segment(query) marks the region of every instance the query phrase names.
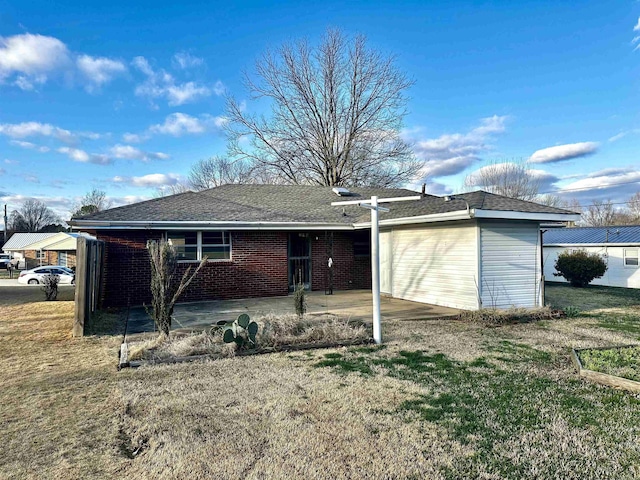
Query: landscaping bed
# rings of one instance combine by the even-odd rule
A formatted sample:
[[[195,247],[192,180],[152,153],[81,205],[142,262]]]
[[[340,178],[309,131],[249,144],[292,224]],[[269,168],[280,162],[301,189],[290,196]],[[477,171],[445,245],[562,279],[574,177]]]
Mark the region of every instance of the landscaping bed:
[[[580,375],[605,385],[640,392],[640,346],[631,346],[604,348],[593,348],[574,351],[574,361],[577,365]]]
[[[361,322],[351,321],[347,318],[329,314],[299,316],[295,315],[267,315],[256,318],[257,330],[253,341],[240,344],[233,341],[225,343],[225,328],[217,325],[200,332],[174,332],[168,338],[160,336],[130,344],[130,360],[134,366],[144,363],[168,363],[200,358],[224,358],[239,355],[247,355],[319,348],[326,348],[367,343],[371,341],[371,330]]]

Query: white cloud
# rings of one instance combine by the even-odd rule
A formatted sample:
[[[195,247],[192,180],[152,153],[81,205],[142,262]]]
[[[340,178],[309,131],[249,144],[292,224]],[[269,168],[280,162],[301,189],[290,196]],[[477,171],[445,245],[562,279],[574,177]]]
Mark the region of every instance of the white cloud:
[[[212,89],[207,86],[197,82],[191,81],[183,83],[179,83],[171,74],[162,69],[155,71],[144,57],[139,56],[133,59],[132,65],[147,77],[145,81],[137,86],[135,90],[136,95],[152,99],[161,98],[165,98],[170,106],[178,106],[186,103],[190,103],[200,99],[211,95]],[[220,92],[220,87],[217,82],[213,89],[214,93]]]
[[[599,145],[595,142],[582,142],[580,143],[568,144],[545,148],[537,151],[529,158],[529,163],[553,163],[586,156],[595,153],[597,150]]]
[[[44,153],[48,152],[50,150],[49,147],[37,145],[31,142],[16,140],[11,140],[9,143],[12,145],[21,147],[26,149],[35,150],[39,152]]]
[[[33,174],[23,174],[22,177],[26,182],[38,184],[40,183],[40,181],[39,177]]]
[[[170,135],[177,137],[188,134],[200,134],[223,126],[226,121],[225,117],[215,117],[206,114],[199,117],[195,117],[182,113],[175,113],[167,116],[162,124],[153,125],[148,129],[150,133]]]
[[[45,83],[48,75],[70,64],[70,56],[66,45],[58,39],[51,37],[26,33],[9,37],[0,37],[0,81],[12,76],[16,75],[15,84],[20,88],[27,90],[33,89],[35,84]]]
[[[214,85],[214,93],[218,96],[220,96],[224,94],[226,90],[226,88],[222,81],[218,80]]]
[[[45,124],[37,122],[25,122],[17,124],[0,124],[0,134],[16,139],[29,138],[27,137],[37,136],[54,137],[66,143],[72,143],[75,139],[75,135],[69,131],[49,124]]]
[[[635,31],[640,31],[640,17],[639,17],[637,22],[633,29]]]
[[[140,143],[144,141],[149,138],[145,135],[135,134],[127,132],[127,133],[123,134],[122,139],[127,143]]]
[[[72,160],[77,162],[86,163],[90,163],[102,165],[106,165],[111,163],[111,159],[107,155],[101,154],[90,154],[83,150],[75,148],[65,147],[60,147],[57,151],[66,155]]]
[[[640,185],[640,171],[632,167],[624,168],[611,168],[598,171],[589,174],[584,178],[571,183],[567,184],[560,188],[560,193],[564,193],[570,196],[578,196],[586,200],[613,196],[618,200],[622,200],[634,193],[637,192]]]
[[[180,182],[182,176],[173,173],[165,174],[157,173],[136,177],[132,177],[116,176],[111,180],[115,183],[123,183],[138,187],[158,187],[175,185]]]
[[[634,134],[638,134],[640,133],[640,129],[631,129],[629,130],[623,131],[613,136],[608,139],[609,142],[615,142],[629,135]]]
[[[521,170],[519,164],[511,162],[505,162],[486,165],[472,172],[467,176],[466,181],[471,187],[484,187],[483,180],[494,178],[501,172],[513,172],[517,175]],[[546,171],[538,169],[526,169],[526,173],[531,180],[536,182],[539,187],[539,191],[544,192],[555,189],[555,185],[560,179],[560,178]]]
[[[135,160],[145,161],[154,160],[162,160],[170,158],[168,154],[160,152],[146,152],[129,145],[122,145],[118,144],[110,149],[111,154],[116,158],[120,159]]]
[[[192,55],[187,52],[180,52],[175,54],[172,60],[174,67],[184,69],[200,66],[204,64],[204,60],[201,58]]]
[[[94,57],[87,55],[81,55],[76,59],[76,64],[79,70],[86,78],[91,83],[86,87],[90,92],[96,87],[100,87],[109,82],[116,76],[123,73],[127,70],[126,66],[120,61],[104,57]]]
[[[188,82],[183,84],[167,86],[165,90],[169,106],[177,106],[192,102],[200,98],[209,96],[211,92],[209,88],[194,82]]]
[[[413,145],[414,153],[419,160],[423,161],[424,165],[413,184],[419,184],[424,182],[427,178],[432,179],[438,177],[453,175],[459,173],[480,160],[479,155],[491,149],[489,142],[492,137],[505,131],[505,126],[508,116],[494,116],[481,119],[480,125],[465,133],[445,134],[433,139],[416,139],[417,131],[405,131],[402,136]]]

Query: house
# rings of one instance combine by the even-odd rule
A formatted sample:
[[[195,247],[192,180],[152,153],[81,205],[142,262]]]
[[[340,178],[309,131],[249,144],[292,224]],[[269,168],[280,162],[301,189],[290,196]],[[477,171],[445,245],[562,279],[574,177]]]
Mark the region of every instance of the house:
[[[146,250],[146,241],[167,237],[177,249],[185,268],[207,255],[209,261],[185,293],[184,301],[287,295],[299,283],[312,290],[371,289],[370,212],[358,206],[330,206],[333,201],[412,196],[417,192],[403,189],[359,188],[342,189],[316,186],[251,185],[226,185],[199,192],[188,192],[111,209],[72,220],[73,229],[87,231],[106,243],[102,300],[104,306],[135,305],[149,301],[150,268]],[[530,307],[541,305],[541,245],[539,231],[539,222],[576,220],[579,215],[564,210],[477,191],[452,197],[441,197],[423,194],[420,199],[389,204],[390,212],[380,214],[381,291],[393,297],[464,309],[517,306]]]
[[[588,227],[549,229],[543,235],[544,259],[544,272],[547,281],[565,282],[564,278],[554,276],[555,264],[558,254],[564,251],[582,249],[602,255],[608,267],[606,273],[602,278],[593,280],[592,284],[599,285],[632,288],[640,288],[639,254],[640,250],[640,226],[612,226],[608,227]]]
[[[17,261],[19,268],[32,268],[39,265],[57,265],[69,267],[74,267],[76,264],[76,246],[79,233],[57,232],[59,233],[14,233],[3,247],[4,253],[11,253],[12,257]]]

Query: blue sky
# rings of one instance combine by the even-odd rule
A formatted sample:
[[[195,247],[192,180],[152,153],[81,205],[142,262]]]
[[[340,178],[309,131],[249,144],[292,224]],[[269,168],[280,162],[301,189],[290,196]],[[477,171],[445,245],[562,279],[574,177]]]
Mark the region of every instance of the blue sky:
[[[416,185],[425,180],[433,194],[460,190],[464,177],[489,162],[528,161],[543,181],[543,190],[577,198],[585,205],[598,198],[621,202],[640,189],[640,48],[640,1],[532,2],[492,1],[478,2],[199,2],[129,1],[93,2],[51,1],[10,2],[0,0],[0,201],[15,209],[25,197],[41,198],[65,217],[75,199],[95,187],[105,190],[116,205],[151,197],[158,188],[181,180],[195,161],[226,152],[220,126],[224,119],[224,92],[243,100],[248,96],[241,82],[243,71],[251,71],[256,59],[265,49],[302,36],[316,43],[328,27],[338,27],[348,34],[365,33],[372,47],[397,57],[397,66],[414,79],[404,133],[425,167]]]

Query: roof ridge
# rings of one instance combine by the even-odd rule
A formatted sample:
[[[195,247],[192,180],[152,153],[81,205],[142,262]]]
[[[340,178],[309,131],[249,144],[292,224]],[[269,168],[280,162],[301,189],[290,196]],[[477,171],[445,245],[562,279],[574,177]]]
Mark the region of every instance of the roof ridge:
[[[108,211],[117,211],[131,206],[132,205],[137,205],[153,203],[166,200],[175,198],[182,195],[193,194],[197,194],[201,192],[187,191],[174,194],[150,199],[123,205],[96,212],[86,215],[71,218],[72,223],[75,220],[80,220],[91,219],[92,216]]]

